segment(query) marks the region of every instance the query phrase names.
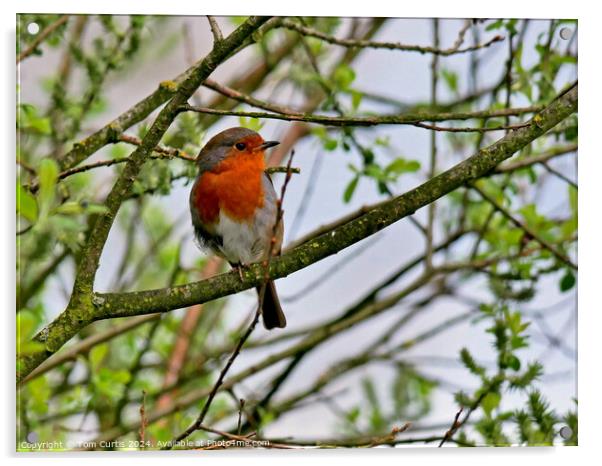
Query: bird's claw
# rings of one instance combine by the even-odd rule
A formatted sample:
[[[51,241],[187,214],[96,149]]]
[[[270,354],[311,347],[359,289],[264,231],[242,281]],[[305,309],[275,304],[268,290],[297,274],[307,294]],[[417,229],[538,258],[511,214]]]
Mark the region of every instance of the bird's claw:
[[[236,269],[239,275],[241,282],[244,282],[243,269],[244,265],[242,264],[238,264],[232,267],[235,269]]]

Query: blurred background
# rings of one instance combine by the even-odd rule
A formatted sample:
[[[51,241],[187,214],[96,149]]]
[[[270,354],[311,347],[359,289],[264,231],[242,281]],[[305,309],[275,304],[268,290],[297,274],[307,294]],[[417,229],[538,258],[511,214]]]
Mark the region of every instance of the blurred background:
[[[383,435],[411,420],[407,437],[441,436],[449,428],[459,408],[457,392],[473,395],[483,382],[459,358],[462,347],[488,372],[495,373],[498,355],[489,320],[478,307],[505,305],[530,324],[524,331],[528,344],[518,352],[523,369],[536,360],[544,369],[527,391],[504,389],[498,406],[493,399],[489,415],[523,409],[536,388],[559,417],[576,408],[576,276],[542,256],[531,260],[534,279],[511,280],[512,293],[499,291],[508,283],[475,269],[438,276],[379,314],[329,338],[299,359],[266,405],[257,411],[263,437],[304,441]],[[319,114],[392,114],[432,109],[455,111],[535,106],[546,103],[577,78],[577,23],[569,20],[493,20],[433,19],[306,18],[304,24],[329,36],[387,42],[451,49],[461,39],[460,49],[504,38],[469,52],[438,56],[434,66],[433,54],[371,48],[345,48],[283,28],[276,29],[220,66],[210,78],[261,99],[295,109],[309,108]],[[213,39],[206,17],[70,17],[35,54],[18,64],[20,181],[25,185],[42,158],[66,152],[72,143],[99,129],[211,51]],[[243,125],[258,130],[265,139],[284,141],[272,154],[272,163],[283,166],[294,149],[293,165],[302,171],[290,180],[284,202],[285,245],[360,208],[403,193],[429,179],[433,131],[410,125],[384,125],[348,130],[274,120],[186,113],[179,116],[161,143],[195,157],[205,141],[225,128]],[[18,393],[19,435],[76,442],[100,438],[108,432],[135,438],[142,390],[147,391],[146,412],[159,409],[161,389],[186,308],[140,325],[30,380]],[[187,201],[196,167],[178,158],[148,162],[135,186],[136,196],[123,204],[104,249],[94,289],[101,292],[149,289],[201,279],[209,257],[194,245]],[[426,207],[360,243],[276,282],[288,322],[286,329],[268,332],[259,326],[229,372],[230,376],[285,350],[343,314],[401,267],[425,253]],[[26,289],[50,263],[59,262],[21,305],[29,336],[55,318],[67,306],[73,282],[76,256],[88,230],[90,212],[85,210],[19,235],[19,286]],[[565,252],[576,260],[576,216],[571,199],[576,196],[577,158],[574,148],[561,157],[512,175],[510,182],[501,175],[493,178],[505,204],[524,219],[535,216],[548,238],[574,216],[574,239]],[[183,377],[169,402],[212,383],[228,355],[218,351],[230,347],[254,311],[256,293],[248,291],[204,305],[182,368]],[[286,358],[236,384],[231,394],[221,393],[213,406],[210,425],[227,431],[237,426],[237,399],[245,398],[245,409],[252,410],[292,361]],[[117,164],[75,174],[57,185],[56,204],[63,198],[100,206],[124,164]],[[435,246],[448,239],[463,216],[480,226],[489,215],[489,206],[476,196],[468,209],[461,189],[437,202],[432,234]],[[434,132],[438,174],[503,136],[504,132]],[[167,440],[188,426],[198,412],[201,400],[147,427],[147,437]],[[473,232],[462,235],[432,258],[435,265],[471,258],[477,235]],[[533,154],[576,143],[576,118],[530,146]],[[82,164],[127,157],[134,147],[124,142],[104,146]],[[378,293],[379,298],[401,292],[424,272],[422,262]],[[26,26],[35,20],[43,28],[60,17],[20,15],[18,35],[23,50],[33,40]],[[471,424],[489,414],[477,411],[466,425],[467,441],[491,445],[496,437]],[[527,120],[529,115],[508,118],[437,123],[441,126],[505,125]],[[124,323],[125,318],[91,324],[71,345]],[[190,102],[207,108],[219,101],[216,92],[202,87]],[[515,422],[498,420],[510,444],[525,443]],[[499,249],[500,239],[484,236],[478,251],[484,257]],[[125,132],[141,139],[157,111]],[[376,341],[393,352],[386,358],[362,352]],[[243,18],[217,18],[224,35],[230,33]],[[510,229],[503,216],[493,215],[490,231]],[[119,419],[108,419],[101,413],[119,405]],[[363,354],[367,360],[347,369],[349,358]],[[383,170],[397,160],[399,170],[383,175]],[[272,175],[278,192],[285,175]],[[332,87],[326,96],[321,79]],[[433,101],[433,68],[437,77]],[[281,404],[300,396],[290,407]]]

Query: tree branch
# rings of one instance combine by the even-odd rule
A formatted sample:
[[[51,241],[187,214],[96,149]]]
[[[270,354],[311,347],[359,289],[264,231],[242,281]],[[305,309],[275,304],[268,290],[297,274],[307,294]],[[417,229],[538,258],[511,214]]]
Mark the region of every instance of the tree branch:
[[[577,102],[577,86],[534,117],[527,126],[510,133],[490,146],[416,188],[392,200],[379,204],[364,214],[299,246],[280,257],[274,258],[270,270],[270,279],[281,278],[335,253],[375,233],[468,182],[490,173],[500,163],[554,126],[576,110]],[[244,270],[244,282],[234,273],[228,273],[203,281],[171,288],[121,294],[97,294],[95,316],[99,319],[166,311],[214,299],[259,285],[262,277],[260,264],[255,264]]]
[[[207,15],[207,18],[210,25],[211,31],[213,35],[214,39],[214,45],[220,43],[223,39],[222,31],[221,30],[217,22],[213,16],[211,16]]]
[[[436,201],[428,205],[427,220],[427,225],[424,231],[426,241],[425,264],[425,268],[431,268],[432,266],[434,224],[436,211]],[[437,97],[439,70],[439,56],[434,54],[431,61],[431,87],[430,92],[431,98],[430,103],[432,107],[436,107],[438,101]],[[437,135],[435,131],[430,132],[430,160],[428,177],[433,178],[436,172],[437,158]],[[440,39],[439,28],[439,19],[435,17],[432,21],[433,27],[433,46],[438,48]],[[458,40],[464,38],[462,33]]]
[[[280,106],[258,101],[249,97],[245,101],[253,101],[256,106],[262,105],[261,109],[269,106],[274,113],[268,112],[257,112],[226,110],[194,106],[187,104],[183,105],[180,110],[212,115],[229,116],[239,116],[253,118],[261,118],[311,123],[337,127],[346,127],[350,126],[367,127],[378,125],[411,125],[437,131],[460,132],[486,132],[513,129],[519,129],[530,124],[526,122],[508,126],[484,127],[444,127],[425,124],[424,121],[438,121],[461,120],[488,118],[536,112],[541,109],[537,107],[530,107],[502,110],[467,112],[443,113],[412,113],[392,115],[370,116],[336,116],[300,113]]]
[[[83,340],[59,353],[57,356],[47,360],[28,375],[21,383],[24,384],[62,364],[68,361],[77,359],[78,356],[87,353],[94,347],[115,337],[123,334],[148,322],[154,321],[160,317],[160,314],[150,314],[143,316],[129,319],[121,325],[117,325],[105,331],[91,335]]]
[[[546,162],[554,158],[577,151],[577,144],[568,144],[568,145],[552,148],[541,154],[527,157],[508,163],[502,164],[495,169],[494,173],[498,174],[512,172],[524,168],[529,167],[535,164]]]
[[[550,129],[577,110],[578,89],[576,85],[530,120],[529,125],[511,132],[490,146],[481,150],[457,165],[404,194],[377,206],[361,216],[299,246],[280,257],[273,258],[269,271],[270,279],[282,278],[333,254],[379,231],[472,180],[489,174],[502,162]],[[264,278],[262,264],[256,263],[243,270],[243,281],[237,272],[223,274],[204,281],[168,288],[128,293],[95,294],[90,298],[94,308],[77,309],[72,307],[66,311],[37,336],[38,341],[46,341],[46,350],[21,359],[20,378],[26,375],[91,321],[95,320],[163,312],[202,303],[260,285]],[[148,151],[156,144],[148,145]]]
[[[18,361],[18,381],[25,376],[45,359],[56,351],[78,331],[94,320],[93,313],[93,284],[102,251],[112,225],[121,204],[127,196],[136,177],[147,159],[177,115],[179,109],[202,83],[229,54],[264,23],[270,18],[264,17],[251,17],[218,45],[201,61],[193,67],[178,87],[170,102],[162,109],[141,143],[129,158],[128,162],[106,199],[107,212],[98,217],[86,244],[81,253],[81,259],[78,265],[72,295],[66,310],[47,328],[36,336],[37,340],[44,343],[45,350],[21,356]]]

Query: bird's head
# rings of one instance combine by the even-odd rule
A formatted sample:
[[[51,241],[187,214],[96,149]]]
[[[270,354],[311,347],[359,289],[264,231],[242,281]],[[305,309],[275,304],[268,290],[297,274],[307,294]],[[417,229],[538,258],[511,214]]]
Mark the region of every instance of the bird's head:
[[[233,156],[248,154],[260,157],[264,157],[264,151],[269,148],[278,145],[279,141],[265,141],[256,131],[241,127],[235,127],[222,131],[209,140],[199,153],[197,160],[201,171],[210,170],[226,158]]]

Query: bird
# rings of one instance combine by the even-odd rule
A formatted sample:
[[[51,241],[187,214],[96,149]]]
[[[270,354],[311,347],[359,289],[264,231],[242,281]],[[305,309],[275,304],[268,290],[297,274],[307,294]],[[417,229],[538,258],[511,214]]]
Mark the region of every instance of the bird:
[[[197,157],[198,173],[190,192],[189,202],[196,243],[203,250],[209,250],[228,261],[233,268],[238,268],[242,278],[241,267],[268,258],[270,253],[280,254],[284,229],[282,219],[277,222],[278,212],[278,198],[270,178],[265,172],[265,151],[279,144],[279,141],[266,141],[256,131],[241,127],[234,127],[225,130],[212,137],[200,151]],[[286,321],[273,280],[266,283],[262,306],[263,326],[268,330],[286,327]],[[257,287],[257,291],[260,296],[261,287]]]

